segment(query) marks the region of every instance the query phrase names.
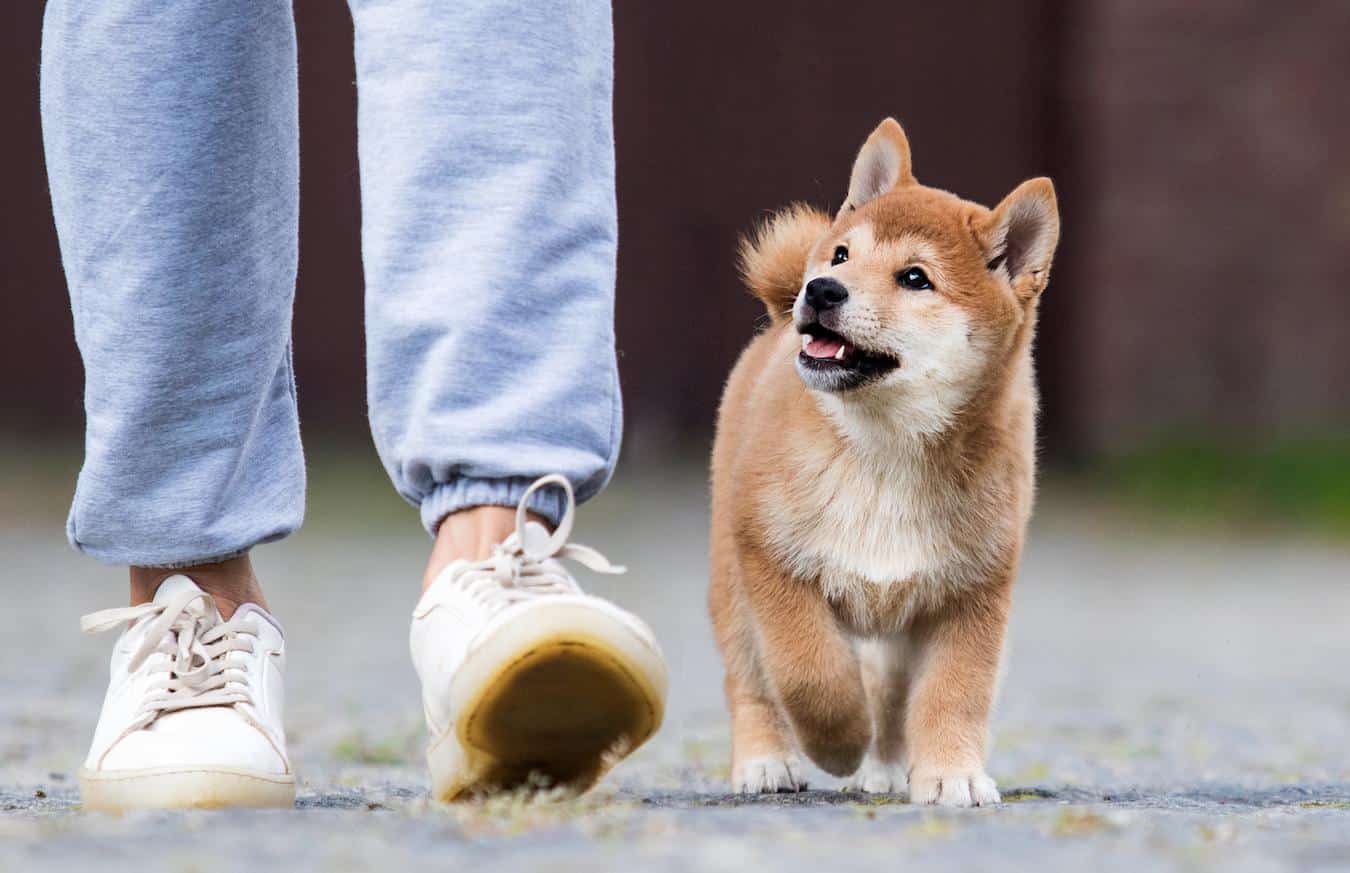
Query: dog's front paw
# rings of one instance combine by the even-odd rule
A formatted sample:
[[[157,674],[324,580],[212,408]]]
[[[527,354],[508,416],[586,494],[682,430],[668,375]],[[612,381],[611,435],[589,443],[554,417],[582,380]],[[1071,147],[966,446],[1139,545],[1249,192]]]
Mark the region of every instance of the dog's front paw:
[[[995,781],[980,769],[916,769],[909,774],[910,798],[912,803],[960,807],[981,806],[1000,803],[1001,799]]]
[[[906,775],[903,765],[886,763],[868,754],[858,771],[846,782],[843,790],[875,794],[890,794],[902,791],[906,784]]]
[[[734,791],[741,794],[797,792],[805,788],[805,783],[799,780],[797,775],[801,768],[800,761],[794,757],[759,756],[738,761],[733,769],[732,786]]]

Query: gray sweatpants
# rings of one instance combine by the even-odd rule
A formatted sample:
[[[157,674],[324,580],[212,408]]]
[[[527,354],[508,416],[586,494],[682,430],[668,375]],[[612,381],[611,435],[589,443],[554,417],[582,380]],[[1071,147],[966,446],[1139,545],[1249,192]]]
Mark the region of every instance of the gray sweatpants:
[[[296,42],[289,0],[48,0],[44,27],[41,107],[52,198],[86,377],[87,451],[67,527],[72,544],[97,558],[117,564],[184,565],[230,556],[292,532],[302,521],[305,479],[291,364],[291,313],[297,263],[298,161]],[[622,424],[612,330],[616,223],[612,121],[612,32],[608,0],[352,0],[358,80],[369,414],[377,449],[399,493],[418,507],[429,531],[449,512],[479,504],[514,505],[534,476],[563,472],[585,500],[604,486],[617,455]],[[544,493],[531,503],[538,512],[557,517],[560,495]]]

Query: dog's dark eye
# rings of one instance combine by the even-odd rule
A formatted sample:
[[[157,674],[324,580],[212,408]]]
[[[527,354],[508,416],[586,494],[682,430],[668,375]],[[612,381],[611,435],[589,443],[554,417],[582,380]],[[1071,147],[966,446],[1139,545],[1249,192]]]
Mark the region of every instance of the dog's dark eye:
[[[835,248],[831,262],[831,266],[838,265],[848,260],[848,248],[842,245]]]
[[[913,290],[929,290],[933,287],[926,273],[918,267],[911,267],[900,271],[896,275],[896,281],[903,287]]]

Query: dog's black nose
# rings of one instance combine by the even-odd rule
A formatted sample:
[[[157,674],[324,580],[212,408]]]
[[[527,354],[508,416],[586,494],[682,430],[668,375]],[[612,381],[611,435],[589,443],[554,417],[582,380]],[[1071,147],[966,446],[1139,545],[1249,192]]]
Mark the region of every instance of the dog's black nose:
[[[821,277],[814,279],[807,283],[805,290],[805,302],[818,312],[830,309],[838,306],[848,299],[848,292],[844,285],[832,278]]]

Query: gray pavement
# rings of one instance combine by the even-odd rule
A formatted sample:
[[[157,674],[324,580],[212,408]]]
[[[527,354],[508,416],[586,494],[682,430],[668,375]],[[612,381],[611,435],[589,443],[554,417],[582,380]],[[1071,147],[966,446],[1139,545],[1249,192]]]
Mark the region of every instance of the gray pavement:
[[[80,637],[78,615],[122,602],[123,577],[70,552],[61,537],[61,500],[35,497],[21,476],[1,480],[0,541],[7,606],[0,676],[0,870],[63,869],[206,871],[232,869],[419,870],[487,864],[494,870],[747,870],[772,863],[778,871],[901,866],[907,869],[1350,870],[1350,546],[1260,533],[1243,536],[1144,527],[1052,489],[1042,501],[1019,586],[989,768],[1008,802],[996,808],[956,811],[911,807],[903,798],[839,794],[836,781],[817,772],[805,794],[750,800],[727,795],[728,748],[717,661],[704,611],[706,526],[703,471],[687,465],[644,475],[625,469],[605,496],[584,508],[575,538],[634,568],[627,577],[584,577],[585,584],[646,616],[668,652],[673,681],[667,724],[655,739],[580,801],[528,803],[515,795],[468,807],[443,807],[427,799],[417,690],[406,652],[407,623],[426,542],[412,516],[364,473],[352,487],[316,473],[311,523],[298,536],[256,554],[273,606],[289,634],[288,729],[302,788],[297,811],[108,815],[80,813],[75,777],[98,712],[111,637]]]

